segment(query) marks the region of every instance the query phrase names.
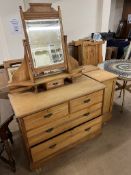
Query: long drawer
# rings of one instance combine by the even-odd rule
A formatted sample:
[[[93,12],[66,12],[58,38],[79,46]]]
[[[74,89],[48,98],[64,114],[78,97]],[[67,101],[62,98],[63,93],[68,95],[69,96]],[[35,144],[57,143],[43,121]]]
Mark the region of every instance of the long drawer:
[[[101,109],[102,103],[100,103],[95,105],[94,105],[89,108],[81,110],[81,111],[75,113],[68,116],[62,118],[49,124],[40,127],[27,132],[27,136],[28,140],[30,146],[32,146],[50,138],[54,136],[72,128],[79,125],[96,117],[101,115]]]
[[[74,143],[87,136],[88,136],[96,131],[101,129],[102,121],[102,117],[99,117],[95,119],[80,126],[73,129],[72,130],[58,136],[46,142],[40,144],[32,148],[31,149],[31,153],[33,161],[34,162],[41,160],[62,149]]]
[[[68,113],[68,103],[65,103],[58,105],[45,110],[31,115],[29,116],[27,116],[23,118],[25,126],[25,127],[27,131],[38,127],[46,124],[56,120],[67,115]]]
[[[72,113],[78,111],[82,109],[90,106],[94,104],[102,102],[103,96],[103,91],[100,91],[93,93],[79,98],[71,100],[70,103],[70,112]]]

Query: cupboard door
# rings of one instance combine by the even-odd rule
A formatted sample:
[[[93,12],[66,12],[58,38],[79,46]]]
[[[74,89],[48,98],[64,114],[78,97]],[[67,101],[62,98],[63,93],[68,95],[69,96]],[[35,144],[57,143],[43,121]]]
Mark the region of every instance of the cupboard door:
[[[99,52],[97,45],[91,45],[83,44],[83,52],[82,50],[83,55],[83,59],[82,62],[83,60],[83,65],[87,65],[91,64],[92,65],[97,65],[98,63],[98,50]]]

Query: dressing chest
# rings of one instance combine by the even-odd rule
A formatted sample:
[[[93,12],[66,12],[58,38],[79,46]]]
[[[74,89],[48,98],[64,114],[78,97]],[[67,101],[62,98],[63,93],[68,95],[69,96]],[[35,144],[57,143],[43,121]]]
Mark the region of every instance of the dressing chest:
[[[102,84],[94,80],[84,76],[78,79],[72,84],[54,89],[45,92],[37,93],[25,92],[27,93],[14,93],[9,95],[10,100],[19,124],[20,129],[28,155],[29,160],[31,169],[40,168],[43,162],[66,149],[83,140],[91,138],[100,133],[102,128],[103,101],[104,90],[105,86]]]

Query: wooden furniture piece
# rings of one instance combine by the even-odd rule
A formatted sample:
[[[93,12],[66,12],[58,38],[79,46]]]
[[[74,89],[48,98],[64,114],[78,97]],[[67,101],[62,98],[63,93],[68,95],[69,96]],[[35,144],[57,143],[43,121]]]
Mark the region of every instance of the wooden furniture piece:
[[[5,86],[9,85],[8,84],[8,80],[7,76],[6,71],[4,68],[4,67],[0,69],[0,89],[5,88]]]
[[[78,61],[80,65],[95,65],[95,66],[102,62],[103,61],[102,52],[102,44],[105,42],[101,41],[98,42],[97,40],[96,42],[92,41],[82,40],[77,40],[79,41],[74,41],[73,44],[76,48],[78,51]]]
[[[81,70],[78,66],[77,61],[68,54],[67,41],[67,37],[63,33],[62,21],[60,7],[56,10],[50,6],[52,5],[48,3],[30,3],[30,7],[27,11],[23,12],[22,7],[20,7],[20,12],[23,25],[23,28],[25,36],[25,40],[23,40],[24,50],[24,59],[20,67],[12,76],[12,80],[9,84],[10,89],[16,91],[16,89],[20,91],[31,88],[34,88],[37,92],[40,85],[44,89],[47,89],[53,88],[64,85],[66,80],[72,81],[73,78],[80,74]]]
[[[97,81],[102,83],[106,86],[104,95],[104,99],[103,114],[103,119],[102,117],[103,123],[111,119],[112,115],[112,110],[113,102],[114,92],[117,76],[117,75],[111,73],[100,69],[97,67],[98,68],[97,70],[87,71],[83,71],[83,74]],[[87,68],[88,70],[88,65]]]
[[[10,131],[8,126],[13,119],[13,116],[9,117],[3,124],[1,121],[0,128],[0,145],[1,149],[0,150],[0,158],[1,160],[9,165],[10,165],[11,170],[14,172],[16,171],[15,162],[14,158],[12,154],[12,153],[8,139],[10,139],[11,143],[12,144],[13,144],[12,133]],[[8,157],[8,159],[3,156],[2,155],[4,151],[5,151]]]
[[[131,94],[131,84],[129,83],[131,80],[131,60],[117,60],[113,59],[115,60],[110,60],[103,62],[100,66],[104,69],[117,75],[118,79],[123,81],[123,84],[122,84],[118,81],[116,83],[117,87],[116,90],[120,90],[120,96],[119,96],[120,98],[123,91],[123,95],[121,108],[121,112],[123,112],[125,97],[125,90],[129,91]],[[127,54],[129,54],[128,51]],[[130,47],[129,48],[130,50]]]
[[[122,38],[125,38],[123,39],[128,38],[128,35],[131,30],[131,23],[129,23],[128,19],[128,15],[131,14],[131,1],[129,0],[124,0],[123,10],[122,15],[122,20],[125,20],[126,21],[126,25],[124,30],[122,34]]]
[[[106,55],[105,59],[108,60],[112,59],[117,58],[117,56],[118,48],[116,47],[107,47],[106,50]]]
[[[0,113],[0,158],[1,160],[9,165],[10,165],[11,170],[14,172],[16,171],[15,162],[12,152],[9,142],[9,139],[12,145],[13,143],[13,139],[12,134],[9,128],[9,125],[12,120],[14,115],[9,116],[9,117],[7,116],[3,118],[1,116],[1,110]],[[0,89],[0,100],[2,103],[2,99],[8,99],[8,94],[5,90],[5,93],[2,88],[2,92]],[[3,154],[5,151],[6,153],[8,158],[5,158]]]
[[[21,59],[11,59],[13,60],[8,60],[3,62],[4,66],[4,69],[6,73],[7,76],[6,80],[8,77],[8,81],[11,82],[12,81],[12,77],[14,73],[20,66],[23,60]]]
[[[26,149],[31,169],[40,168],[44,162],[54,156],[68,148],[69,148],[82,141],[93,137],[101,132],[102,123],[103,107],[103,98],[105,85],[102,84],[85,76],[80,77],[82,78],[76,78],[72,84],[47,91],[46,92],[36,93],[29,92],[9,94],[10,101],[14,110],[16,118],[17,118],[22,135]]]

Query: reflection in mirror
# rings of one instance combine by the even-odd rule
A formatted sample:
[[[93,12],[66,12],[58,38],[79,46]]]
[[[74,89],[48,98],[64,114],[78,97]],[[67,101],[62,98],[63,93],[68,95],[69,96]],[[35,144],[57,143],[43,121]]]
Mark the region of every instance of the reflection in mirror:
[[[34,68],[38,68],[46,66],[51,66],[51,65],[64,63],[64,59],[63,52],[61,36],[60,23],[59,19],[51,19],[45,20],[41,19],[43,20],[26,20],[26,27],[29,39],[29,42],[31,50],[34,67]]]

